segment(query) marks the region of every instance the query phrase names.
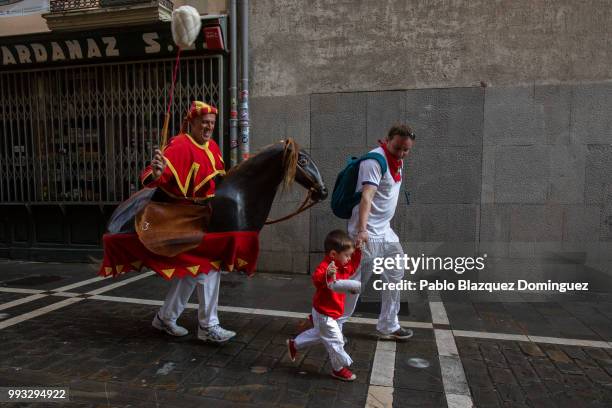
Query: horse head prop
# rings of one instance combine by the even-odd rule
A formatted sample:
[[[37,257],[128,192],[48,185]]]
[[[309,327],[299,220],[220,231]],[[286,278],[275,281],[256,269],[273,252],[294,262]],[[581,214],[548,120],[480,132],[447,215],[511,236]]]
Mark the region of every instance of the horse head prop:
[[[265,148],[259,153],[233,168],[220,181],[214,196],[203,205],[178,205],[156,200],[157,189],[144,189],[133,195],[114,211],[109,224],[109,233],[104,236],[105,255],[99,273],[103,276],[117,275],[146,266],[168,279],[223,268],[233,270],[235,266],[249,274],[254,273],[259,250],[258,234],[266,223],[274,199],[279,187],[287,188],[295,182],[307,189],[306,198],[297,210],[273,222],[285,220],[303,211],[327,197],[328,193],[318,169],[311,157],[292,140],[288,139]]]
[[[277,191],[281,185],[285,188],[296,182],[307,190],[306,199],[296,211],[274,222],[282,221],[301,212],[327,197],[328,193],[317,167],[309,154],[299,148],[292,138],[266,147],[260,152],[239,165],[232,168],[222,180],[216,191],[216,195],[211,199],[212,219],[204,229],[209,232],[242,231],[259,231],[265,224]],[[144,188],[122,203],[114,212],[108,224],[108,233],[135,233],[135,217],[152,201],[156,201],[158,196],[164,197],[157,189]]]
[[[239,165],[231,169],[223,180],[211,202],[212,210],[212,218],[207,230],[211,232],[236,231],[258,231],[262,229],[270,212],[275,195],[280,187],[286,188],[295,182],[307,190],[306,198],[300,207],[292,213],[273,222],[283,221],[303,211],[327,197],[328,193],[319,171],[316,165],[308,153],[300,149],[294,139],[288,139],[266,147],[260,152]]]

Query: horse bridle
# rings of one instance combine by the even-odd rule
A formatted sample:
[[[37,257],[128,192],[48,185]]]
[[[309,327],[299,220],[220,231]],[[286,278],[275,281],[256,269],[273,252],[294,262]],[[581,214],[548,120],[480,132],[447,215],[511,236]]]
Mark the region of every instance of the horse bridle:
[[[310,187],[304,200],[301,204],[299,208],[295,211],[283,217],[273,220],[267,220],[264,225],[274,224],[291,218],[295,216],[308,209],[314,205],[319,202],[319,200],[308,202],[312,199],[312,195],[315,191],[314,187]],[[303,173],[301,174],[314,184],[312,185],[317,185],[317,183],[298,163],[297,168]]]

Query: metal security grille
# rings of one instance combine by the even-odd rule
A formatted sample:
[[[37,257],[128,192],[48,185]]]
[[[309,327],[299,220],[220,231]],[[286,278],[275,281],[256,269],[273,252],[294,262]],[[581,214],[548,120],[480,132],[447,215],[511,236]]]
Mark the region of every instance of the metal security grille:
[[[172,76],[173,59],[132,63],[95,65],[44,70],[0,73],[0,203],[118,203],[139,189],[139,174],[150,160],[154,149],[159,143]],[[173,112],[169,133],[174,134],[179,131],[182,117],[193,99],[203,100],[221,108],[215,135],[223,135],[222,56],[186,58],[182,58],[174,95]]]

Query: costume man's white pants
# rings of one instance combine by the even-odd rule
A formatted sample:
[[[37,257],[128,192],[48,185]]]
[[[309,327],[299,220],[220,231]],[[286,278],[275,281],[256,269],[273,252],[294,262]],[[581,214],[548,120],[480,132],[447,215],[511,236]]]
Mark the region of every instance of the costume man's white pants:
[[[295,340],[295,345],[298,350],[303,349],[318,343],[323,343],[329,355],[332,368],[337,371],[344,367],[348,367],[352,364],[352,360],[349,355],[345,352],[344,347],[343,335],[336,320],[328,316],[318,313],[313,307],[312,312],[313,328],[306,331],[297,336]]]
[[[367,284],[373,273],[374,259],[378,257],[391,257],[395,259],[396,255],[404,256],[404,252],[399,242],[369,241],[362,250],[362,258],[360,266],[351,278],[362,282],[362,294],[364,291],[363,285]],[[400,290],[385,290],[381,292],[381,309],[377,325],[377,330],[384,334],[389,334],[394,332],[400,328],[398,316],[400,308]],[[404,276],[404,268],[385,269],[382,274],[376,276],[375,279],[379,279],[384,283],[400,283]],[[342,317],[337,320],[341,330],[342,326],[350,317],[354,313],[359,294],[346,294],[345,307],[345,311]]]
[[[178,318],[184,310],[194,289],[197,288],[197,294],[199,302],[198,315],[199,324],[203,328],[214,326],[219,324],[217,312],[219,290],[220,284],[220,273],[215,271],[211,271],[207,274],[200,274],[195,277],[191,276],[186,276],[179,279],[173,279],[171,285],[170,289],[160,310],[159,314],[162,319],[166,321],[175,323]]]

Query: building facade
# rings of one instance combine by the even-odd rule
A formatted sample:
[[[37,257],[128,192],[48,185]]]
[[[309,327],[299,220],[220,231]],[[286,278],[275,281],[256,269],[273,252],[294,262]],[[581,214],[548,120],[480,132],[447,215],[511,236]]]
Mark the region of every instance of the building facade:
[[[0,257],[42,260],[83,260],[101,253],[101,237],[109,217],[116,205],[140,188],[138,176],[150,159],[154,148],[160,144],[160,134],[168,104],[176,54],[168,20],[173,6],[167,2],[131,2],[131,15],[122,9],[106,9],[97,1],[93,10],[77,2],[51,1],[51,13],[46,15],[51,32],[2,37],[0,83]],[[227,53],[224,47],[212,50],[201,32],[192,50],[183,50],[177,75],[169,134],[178,132],[182,118],[192,99],[204,100],[219,107],[220,113],[215,137],[223,147],[226,118],[225,102]],[[225,33],[226,15],[203,16],[203,25],[219,27]],[[113,21],[123,27],[109,27],[109,14],[122,16]],[[98,18],[96,12],[106,12],[105,18]]]
[[[309,6],[282,0],[264,0],[251,3],[252,104],[253,144],[262,145],[289,134],[310,150],[330,187],[349,156],[362,154],[372,148],[394,122],[406,122],[415,128],[417,139],[413,155],[405,164],[405,182],[393,225],[409,255],[470,256],[487,253],[486,279],[596,279],[609,284],[612,271],[612,118],[612,59],[609,36],[612,25],[612,10],[598,1],[384,1],[314,1]],[[328,202],[311,208],[309,215],[265,229],[261,268],[307,272],[321,256],[324,233],[346,224],[332,215]],[[274,212],[300,201],[297,192],[282,199]]]
[[[612,266],[612,125],[608,108],[612,103],[612,55],[609,51],[612,9],[600,1],[471,1],[375,0],[294,2],[285,0],[249,1],[251,131],[252,151],[290,135],[312,154],[330,188],[347,158],[370,150],[394,122],[405,122],[414,127],[418,138],[412,157],[406,162],[404,188],[393,225],[410,255],[469,256],[487,254],[489,279],[512,277],[579,279],[582,275],[609,284]],[[2,242],[6,243],[8,231],[21,242],[34,234],[32,225],[14,220],[30,218],[41,224],[63,219],[62,227],[47,228],[45,233],[72,236],[72,224],[101,213],[97,227],[82,230],[91,246],[96,244],[103,229],[103,221],[116,202],[131,191],[137,165],[128,161],[132,151],[144,162],[149,132],[156,133],[159,117],[139,109],[164,106],[159,94],[141,96],[123,87],[147,80],[171,61],[169,56],[145,63],[143,69],[134,65],[96,66],[94,77],[84,68],[49,69],[46,73],[8,73],[3,82],[11,99],[20,80],[37,89],[38,98],[47,98],[44,86],[61,87],[60,97],[71,99],[74,79],[61,86],[57,79],[68,72],[86,82],[115,71],[113,85],[95,92],[115,93],[111,100],[122,100],[121,93],[127,92],[140,103],[131,105],[121,101],[121,110],[89,118],[48,98],[42,118],[33,123],[41,130],[62,122],[64,143],[87,143],[89,134],[78,118],[99,124],[94,139],[111,129],[118,135],[137,134],[131,145],[119,135],[113,145],[101,138],[99,150],[86,152],[104,157],[103,164],[109,175],[94,182],[96,171],[79,165],[84,155],[65,157],[50,168],[62,175],[67,165],[79,174],[54,179],[39,160],[31,172],[19,177],[20,161],[29,152],[44,148],[55,154],[64,144],[37,143],[41,136],[32,137],[30,144],[10,144],[10,160],[3,159],[3,171],[10,171],[12,187],[3,187],[4,197],[57,197],[60,193],[72,200],[92,200],[90,206],[51,206],[52,216],[42,215],[37,206],[3,202]],[[259,270],[307,273],[321,256],[323,238],[330,229],[347,225],[333,216],[327,201],[292,219],[263,229]],[[298,187],[278,198],[270,216],[283,215],[300,204],[304,192]],[[23,110],[15,107],[10,134],[21,135]],[[218,1],[200,5],[227,11],[229,1]],[[82,174],[91,187],[75,190]],[[49,182],[36,184],[35,179],[47,177]]]

